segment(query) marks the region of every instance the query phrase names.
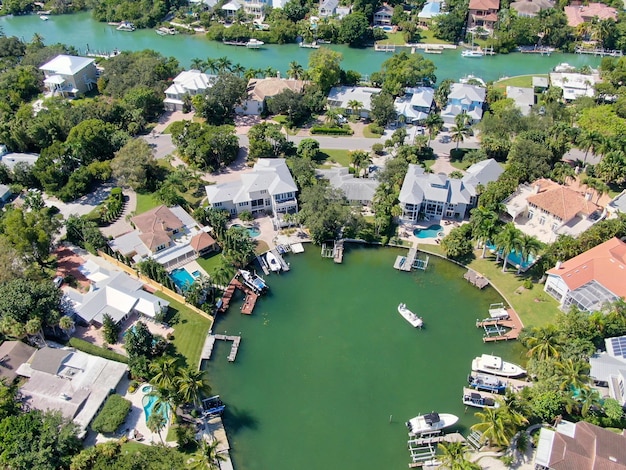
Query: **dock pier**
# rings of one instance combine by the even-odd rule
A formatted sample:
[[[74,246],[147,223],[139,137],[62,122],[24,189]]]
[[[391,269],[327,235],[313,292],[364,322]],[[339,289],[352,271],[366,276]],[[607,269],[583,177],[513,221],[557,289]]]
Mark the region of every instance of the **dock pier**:
[[[490,318],[483,320],[476,319],[476,327],[485,329],[485,335],[483,338],[483,342],[492,342],[514,340],[518,338],[523,327],[521,320],[518,315],[512,308],[506,309],[509,318]],[[506,330],[507,327],[509,331]]]
[[[282,270],[286,272],[290,270],[290,266],[289,265],[275,247],[274,249],[270,250],[273,255],[275,256],[278,261],[280,265]]]
[[[259,254],[257,257],[256,255],[256,260],[263,272],[266,276],[270,273],[266,262],[265,261]]]
[[[426,256],[424,260],[417,257],[417,248],[410,248],[406,256],[397,256],[393,268],[402,271],[410,272],[413,268],[414,269],[426,270],[429,262],[429,256]]]
[[[471,269],[467,269],[469,270],[462,276],[471,284],[481,289],[489,285],[489,281],[483,276],[479,274],[475,271]]]
[[[422,467],[428,462],[432,462],[436,460],[437,444],[445,442],[465,442],[465,438],[461,434],[457,433],[444,434],[440,431],[437,431],[409,439],[407,443],[412,462],[409,464],[409,468],[417,468]]]
[[[236,289],[241,290],[246,296],[243,304],[241,308],[241,313],[248,315],[252,314],[254,308],[259,296],[255,291],[238,280],[235,276],[228,285],[221,299],[221,305],[218,310],[219,313],[226,313],[230,305],[230,303],[234,295]]]
[[[232,341],[233,343],[231,347],[231,350],[227,358],[229,362],[234,362],[236,358],[241,341],[241,336],[230,336],[219,334],[212,334],[208,334],[203,347],[201,355],[201,360],[210,360],[215,344],[217,340],[228,341]]]
[[[343,240],[339,240],[335,245],[333,251],[333,258],[334,262],[339,264],[342,263],[343,259],[344,247],[344,242]]]

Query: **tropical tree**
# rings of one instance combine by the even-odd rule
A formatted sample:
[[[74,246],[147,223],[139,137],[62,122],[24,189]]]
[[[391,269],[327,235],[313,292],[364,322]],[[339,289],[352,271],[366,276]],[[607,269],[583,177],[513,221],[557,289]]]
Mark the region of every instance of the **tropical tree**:
[[[594,190],[596,193],[596,204],[603,195],[609,192],[609,186],[599,179],[590,177],[586,177],[582,179],[581,183],[590,189]]]
[[[69,336],[70,332],[74,329],[75,324],[71,317],[64,315],[66,316],[62,316],[59,320],[59,327],[65,334]]]
[[[598,391],[588,386],[583,386],[575,391],[569,398],[566,404],[566,410],[570,413],[580,414],[584,419],[588,416],[592,410],[600,410],[602,401]]]
[[[162,431],[167,424],[167,420],[165,416],[161,413],[157,412],[153,409],[153,410],[148,419],[146,424],[149,430],[154,433],[158,433],[160,439],[162,444],[165,445],[162,437]]]
[[[334,107],[330,107],[326,112],[325,123],[331,125],[335,125],[338,123],[338,119],[341,112],[339,108]]]
[[[500,223],[497,213],[482,206],[479,206],[472,210],[470,222],[472,226],[472,235],[478,242],[477,249],[482,243],[482,251],[481,258],[485,258],[488,241],[493,241],[500,230]]]
[[[569,178],[575,178],[575,172],[571,165],[567,163],[563,162],[557,162],[554,166],[552,171],[550,175],[551,179],[561,184],[565,184]]]
[[[224,56],[217,59],[215,64],[218,72],[221,73],[229,72],[231,70],[233,63],[228,57]]]
[[[198,70],[203,72],[204,71],[206,66],[206,62],[201,59],[197,58],[193,58],[191,61],[191,69]]]
[[[359,119],[360,117],[360,113],[363,107],[363,103],[357,100],[349,100],[347,104],[348,108],[350,108],[352,112],[352,115],[357,117],[355,118]]]
[[[433,112],[427,116],[424,122],[425,127],[428,129],[428,145],[430,145],[430,142],[435,135],[440,131],[443,126],[443,120],[440,114]]]
[[[588,154],[590,151],[595,154],[604,139],[601,133],[594,129],[583,129],[579,135],[577,139],[577,143],[580,149],[585,152],[583,162],[585,165],[587,158]]]
[[[233,276],[233,269],[224,263],[221,263],[213,270],[212,277],[214,284],[220,286],[224,286],[228,285]]]
[[[487,441],[490,446],[503,447],[508,447],[513,437],[516,433],[519,427],[527,421],[523,416],[515,411],[511,410],[506,405],[495,409],[487,408],[480,412],[474,414],[481,421],[471,427],[472,431],[476,431],[482,433],[482,439]]]
[[[514,251],[520,251],[520,239],[521,231],[515,227],[513,223],[507,223],[494,240],[498,251],[501,251],[503,256],[503,266],[502,273],[506,272],[506,267],[510,253]]]
[[[562,337],[561,332],[556,329],[552,324],[545,327],[533,327],[523,341],[524,346],[529,350],[526,352],[527,357],[536,359],[538,361],[545,361],[552,358],[558,358],[560,355],[560,344]]]
[[[452,141],[456,142],[456,150],[458,150],[460,143],[464,141],[469,135],[469,129],[465,126],[460,127],[455,125],[450,128],[451,137]]]
[[[174,385],[180,369],[177,358],[166,356],[150,363],[149,368],[150,373],[153,374],[151,381],[152,384],[158,387],[172,389]]]
[[[204,373],[203,371],[191,368],[183,368],[180,372],[177,381],[177,385],[178,391],[182,400],[187,403],[193,403],[197,406],[199,403],[199,398],[203,389],[207,387],[204,381]]]
[[[589,363],[583,360],[576,360],[569,358],[556,363],[556,371],[560,390],[577,389],[583,388],[589,382],[589,372],[590,368]]]
[[[234,74],[240,77],[246,72],[246,68],[242,65],[239,63],[237,63],[232,66],[230,71]]]
[[[451,442],[447,443],[439,443],[438,446],[440,453],[438,457],[440,464],[439,468],[453,470],[481,470],[481,466],[468,460],[468,449],[465,443],[461,442]]]
[[[25,325],[25,331],[27,335],[32,336],[39,336],[43,343],[46,344],[44,336],[42,330],[42,323],[40,318],[36,317],[28,320]]]
[[[371,161],[371,157],[369,153],[365,151],[360,150],[350,151],[350,161],[353,166],[355,170],[355,176],[358,178],[360,175],[362,169],[368,165]]]
[[[205,70],[207,70],[214,74],[217,73],[219,69],[217,59],[211,58],[207,58],[204,62]]]
[[[292,61],[289,65],[289,70],[288,68],[287,75],[288,77],[296,80],[300,80],[304,78],[304,68],[298,62],[294,61]]]
[[[528,263],[530,256],[536,257],[541,250],[542,250],[544,246],[542,242],[535,237],[527,234],[521,233],[519,239],[519,248],[521,255],[522,259],[522,263]],[[522,265],[521,263],[518,269],[518,275],[521,271]]]
[[[194,470],[208,469],[211,470],[220,470],[219,461],[225,461],[226,459],[218,450],[220,442],[216,439],[214,439],[210,442],[203,440],[198,449],[187,463],[187,468]]]

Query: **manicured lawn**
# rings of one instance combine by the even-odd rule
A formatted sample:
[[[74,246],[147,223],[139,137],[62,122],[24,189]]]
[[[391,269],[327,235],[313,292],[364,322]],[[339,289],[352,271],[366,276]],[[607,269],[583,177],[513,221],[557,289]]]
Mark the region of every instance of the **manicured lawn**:
[[[502,89],[506,89],[507,86],[524,87],[532,87],[532,77],[536,76],[539,77],[549,77],[545,74],[533,74],[531,75],[524,75],[507,78],[499,81],[495,83],[495,87]]]
[[[336,163],[340,165],[345,167],[349,167],[350,161],[349,150],[337,149],[320,149],[320,157],[317,162],[320,163],[323,168],[330,168],[332,163]]]
[[[502,262],[495,263],[495,256],[488,253],[485,259],[480,258],[482,250],[476,250],[474,259],[467,265],[490,280],[506,298],[510,304],[520,316],[525,327],[546,325],[553,322],[558,310],[558,304],[554,299],[543,291],[543,285],[535,284],[531,290],[521,289],[525,277],[516,275],[516,269],[507,269],[507,273],[502,273]],[[440,246],[421,244],[420,250],[438,254],[444,254]]]
[[[137,193],[137,207],[135,211],[136,214],[141,214],[151,209],[160,205],[161,203],[156,199],[152,193]]]
[[[455,168],[461,170],[466,170],[471,164],[467,162],[457,161],[450,161],[450,164]]]
[[[186,358],[187,365],[195,368],[199,363],[201,351],[208,331],[211,325],[211,321],[192,311],[182,304],[160,292],[154,294],[166,300],[170,303],[170,314],[169,318],[172,318],[171,324],[174,329],[174,340],[172,341],[178,353]]]
[[[217,267],[221,265],[223,257],[222,257],[221,253],[213,253],[215,254],[207,255],[203,256],[196,259],[198,263],[209,275],[213,275],[214,271]]]
[[[258,240],[256,245],[255,252],[257,255],[267,252],[269,250],[269,246],[265,241],[259,240]]]
[[[423,160],[422,162],[425,166],[426,169],[430,169],[435,162],[437,160],[433,159],[429,159],[431,160]]]
[[[407,42],[405,40],[402,32],[398,32],[394,33],[386,33],[387,35],[387,39],[379,41],[377,42],[380,44],[390,44],[403,45]]]
[[[420,43],[429,44],[452,44],[450,43],[445,41],[434,37],[434,35],[432,31],[428,30],[421,30],[420,32],[421,36]]]
[[[368,125],[363,128],[363,136],[366,138],[372,138],[377,139],[381,137],[381,134],[378,134],[374,133],[370,130],[370,126]]]

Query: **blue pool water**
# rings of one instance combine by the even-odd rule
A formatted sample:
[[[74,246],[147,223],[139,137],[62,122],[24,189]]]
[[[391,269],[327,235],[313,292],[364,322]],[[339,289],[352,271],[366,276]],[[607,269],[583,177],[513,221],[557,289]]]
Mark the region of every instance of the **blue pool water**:
[[[514,250],[512,250],[507,259],[507,263],[515,267],[520,266],[522,270],[526,270],[533,265],[536,260],[533,255],[529,255],[527,261],[523,261],[521,254]],[[487,244],[487,248],[494,251],[496,250],[496,246],[490,242]],[[502,257],[501,249],[500,251],[500,256]]]
[[[146,393],[148,393],[152,391],[152,386],[148,385],[141,387],[141,392]]]
[[[381,29],[386,32],[393,32],[393,27],[391,26],[377,26]]]
[[[170,277],[171,277],[177,287],[182,290],[186,290],[190,286],[192,285],[195,279],[190,273],[183,268],[179,268],[174,270],[170,273]]]
[[[421,239],[430,238],[436,238],[442,230],[442,225],[434,224],[425,229],[415,229],[413,233],[416,237]]]
[[[250,228],[246,228],[250,237],[254,238],[259,236],[260,235],[260,231],[258,228],[254,227],[248,227]],[[238,224],[234,224],[231,226],[236,227],[243,227],[242,225]]]
[[[149,418],[153,411],[157,400],[157,397],[153,395],[145,395],[142,401],[143,408],[144,410],[146,423],[148,422]],[[163,406],[161,409],[162,413],[167,421],[168,415],[168,406]]]

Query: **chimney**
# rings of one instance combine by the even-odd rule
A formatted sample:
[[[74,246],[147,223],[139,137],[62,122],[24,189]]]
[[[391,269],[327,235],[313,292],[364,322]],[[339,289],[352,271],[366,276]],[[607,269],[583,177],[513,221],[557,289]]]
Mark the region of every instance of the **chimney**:
[[[555,267],[557,269],[561,269],[562,265],[562,262],[561,261],[557,261]]]
[[[533,190],[533,194],[537,194],[539,193],[541,188],[540,184],[536,184],[535,186],[534,184]]]

